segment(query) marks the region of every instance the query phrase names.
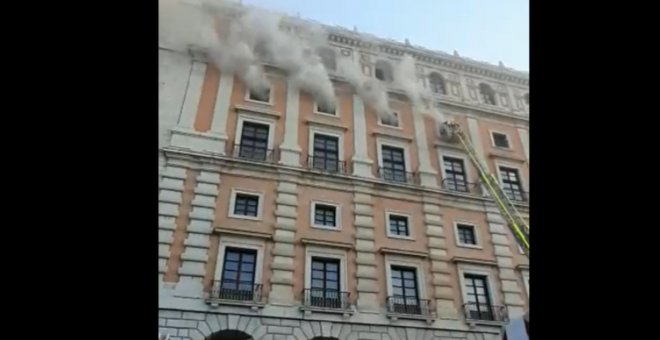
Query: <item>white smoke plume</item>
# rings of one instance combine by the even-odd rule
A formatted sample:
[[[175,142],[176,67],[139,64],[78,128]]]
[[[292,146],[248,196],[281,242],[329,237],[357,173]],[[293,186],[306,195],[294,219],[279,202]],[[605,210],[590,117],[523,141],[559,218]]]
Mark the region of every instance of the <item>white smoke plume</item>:
[[[301,89],[311,94],[317,102],[333,109],[336,101],[334,87],[318,53],[320,49],[328,46],[328,32],[320,25],[290,18],[262,9],[238,5],[224,0],[197,0],[199,5],[192,5],[181,0],[159,0],[159,39],[174,48],[198,47],[207,50],[211,61],[221,70],[235,74],[254,92],[265,92],[270,85],[263,68],[263,61],[269,62],[286,71],[288,79]],[[393,118],[390,108],[386,84],[362,73],[360,61],[337,56],[338,71],[355,89],[364,102],[374,108],[378,115],[385,118]],[[435,111],[434,105],[429,105],[431,96],[417,81],[414,57],[406,55],[400,63],[394,66],[392,86],[402,89],[416,108],[412,112]],[[374,37],[366,36],[374,45],[379,43]]]

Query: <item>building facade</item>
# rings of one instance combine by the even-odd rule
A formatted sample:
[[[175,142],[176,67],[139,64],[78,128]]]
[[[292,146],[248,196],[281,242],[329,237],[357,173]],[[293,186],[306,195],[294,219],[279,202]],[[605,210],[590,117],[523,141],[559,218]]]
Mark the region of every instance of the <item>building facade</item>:
[[[478,184],[478,172],[460,146],[440,139],[438,120],[453,120],[461,125],[481,157],[522,212],[528,217],[529,150],[528,141],[529,112],[528,77],[526,73],[387,40],[364,39],[354,31],[330,27],[330,47],[323,59],[329,72],[340,57],[359,64],[364,73],[388,83],[390,66],[406,54],[414,56],[420,83],[433,93],[441,118],[418,113],[400,89],[389,87],[389,100],[396,119],[381,119],[340,76],[332,76],[338,103],[335,109],[323,108],[308,94],[296,88],[275,64],[265,68],[272,85],[267,95],[252,94],[238,78],[210,63],[202,50],[159,49],[159,332],[173,339],[376,339],[381,340],[496,339],[507,319],[519,316],[529,307],[529,264],[494,204]]]

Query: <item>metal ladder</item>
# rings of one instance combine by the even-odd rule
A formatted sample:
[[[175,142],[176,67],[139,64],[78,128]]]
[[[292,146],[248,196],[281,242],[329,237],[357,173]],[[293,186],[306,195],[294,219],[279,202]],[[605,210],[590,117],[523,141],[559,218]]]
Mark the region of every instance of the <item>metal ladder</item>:
[[[493,175],[488,172],[487,167],[480,161],[476,151],[466,137],[458,124],[446,122],[444,124],[449,137],[455,136],[460,142],[478,171],[482,183],[486,188],[493,199],[519,244],[527,256],[529,256],[529,226],[500,186],[497,179]]]

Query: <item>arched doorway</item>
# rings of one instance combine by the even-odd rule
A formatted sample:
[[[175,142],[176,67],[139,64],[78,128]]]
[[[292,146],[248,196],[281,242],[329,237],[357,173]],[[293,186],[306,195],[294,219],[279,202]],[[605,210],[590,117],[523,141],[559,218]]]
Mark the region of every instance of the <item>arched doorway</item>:
[[[235,330],[223,330],[212,334],[205,340],[254,340],[251,336],[241,331]]]

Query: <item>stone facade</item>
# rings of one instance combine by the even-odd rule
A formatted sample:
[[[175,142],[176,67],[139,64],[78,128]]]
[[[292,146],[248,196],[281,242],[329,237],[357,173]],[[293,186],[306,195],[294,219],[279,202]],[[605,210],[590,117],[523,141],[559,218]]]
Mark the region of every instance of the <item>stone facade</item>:
[[[276,68],[268,69],[274,80],[271,103],[246,102],[247,88],[238,79],[208,63],[204,53],[173,50],[163,45],[160,51],[159,134],[159,331],[173,339],[209,339],[223,331],[236,331],[254,339],[290,340],[335,339],[423,340],[454,339],[481,340],[497,339],[507,317],[516,317],[529,307],[528,259],[522,254],[499,212],[478,184],[477,172],[460,147],[440,140],[435,117],[414,112],[409,102],[398,97],[390,103],[401,110],[401,129],[383,126],[369,106],[342,79],[332,78],[338,95],[338,115],[333,117],[316,113],[314,99],[283,78]],[[442,120],[451,119],[461,125],[489,171],[502,179],[501,169],[516,170],[523,190],[528,191],[529,161],[528,133],[529,107],[524,99],[528,91],[528,76],[521,72],[390,41],[366,39],[351,31],[330,27],[330,41],[339,58],[352,58],[369,75],[378,60],[394,60],[407,52],[414,56],[421,83],[429,87],[430,75],[437,72],[446,80],[447,93],[434,97]],[[217,282],[222,278],[226,249],[243,247],[255,251],[253,289],[248,298],[219,298]],[[304,292],[310,288],[310,252],[339,261],[338,286],[343,295],[341,308],[313,308]],[[337,173],[314,171],[308,161],[313,129],[338,135],[344,167]],[[269,142],[275,150],[266,162],[238,157],[234,145],[240,139],[242,119],[268,125]],[[412,313],[397,311],[388,302],[393,295],[392,266],[414,267],[417,299],[426,308]],[[466,313],[467,287],[466,275],[484,276],[489,303],[502,310],[491,321]],[[381,177],[379,167],[382,162],[382,144],[402,148],[412,180],[394,183]],[[462,159],[469,190],[460,192],[447,187],[445,157]],[[315,227],[311,202],[324,202],[336,205],[336,229]],[[252,193],[259,197],[256,216],[243,217],[233,214],[236,191]],[[390,236],[388,221],[392,213],[408,217],[409,237]],[[457,230],[460,224],[473,226],[475,245],[461,244]],[[484,103],[478,95],[481,83],[489,83],[497,99],[497,106]],[[495,146],[493,131],[506,136],[509,147]],[[519,202],[519,209],[526,217],[529,203]]]

